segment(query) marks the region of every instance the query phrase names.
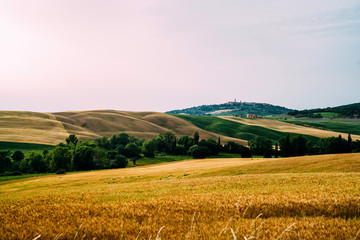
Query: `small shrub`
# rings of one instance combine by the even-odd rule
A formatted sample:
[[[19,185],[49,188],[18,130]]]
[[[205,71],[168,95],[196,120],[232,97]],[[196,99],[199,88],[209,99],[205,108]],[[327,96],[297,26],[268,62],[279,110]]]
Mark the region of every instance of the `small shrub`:
[[[23,174],[19,171],[15,171],[11,172],[12,171],[6,171],[4,174],[4,176],[18,176]]]
[[[114,168],[126,168],[127,164],[128,164],[128,160],[125,156],[121,155],[116,155],[115,158],[115,162],[113,162],[111,167]]]
[[[202,159],[211,155],[211,151],[207,148],[209,147],[195,145],[189,148],[188,154],[192,156],[195,159]]]
[[[66,172],[66,170],[64,169],[58,169],[56,172],[56,174],[65,174]]]

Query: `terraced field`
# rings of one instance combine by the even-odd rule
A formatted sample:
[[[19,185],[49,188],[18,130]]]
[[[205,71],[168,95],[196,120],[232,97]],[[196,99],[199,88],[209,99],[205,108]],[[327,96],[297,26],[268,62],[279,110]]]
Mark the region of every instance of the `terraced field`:
[[[360,154],[339,154],[318,156],[276,159],[218,159],[192,160],[125,169],[86,172],[73,174],[47,176],[0,183],[0,217],[2,221],[0,232],[0,239],[80,239],[245,239],[330,239],[355,239],[359,237],[360,221]]]

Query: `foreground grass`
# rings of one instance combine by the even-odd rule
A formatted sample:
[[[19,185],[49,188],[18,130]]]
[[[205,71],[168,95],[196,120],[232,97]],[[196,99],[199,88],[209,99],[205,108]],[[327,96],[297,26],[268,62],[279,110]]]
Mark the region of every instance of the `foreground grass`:
[[[48,176],[10,182],[0,185],[0,217],[2,221],[0,232],[0,239],[31,239],[40,235],[40,239],[136,239],[155,239],[158,234],[161,239],[227,239],[256,237],[260,239],[310,239],[354,239],[360,228],[360,154],[343,154],[281,159],[212,159],[183,161],[133,168]]]

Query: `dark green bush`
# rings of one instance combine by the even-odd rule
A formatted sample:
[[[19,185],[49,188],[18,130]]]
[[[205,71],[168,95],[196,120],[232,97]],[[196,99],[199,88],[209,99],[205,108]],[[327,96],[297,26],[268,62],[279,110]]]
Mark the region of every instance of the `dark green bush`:
[[[66,170],[64,169],[58,169],[56,172],[56,174],[65,174],[66,172]]]

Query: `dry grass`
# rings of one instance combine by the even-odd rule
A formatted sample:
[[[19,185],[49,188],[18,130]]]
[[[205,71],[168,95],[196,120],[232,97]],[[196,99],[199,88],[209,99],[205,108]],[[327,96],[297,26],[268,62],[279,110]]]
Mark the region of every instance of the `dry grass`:
[[[123,132],[142,138],[148,139],[154,137],[160,133],[168,131],[173,131],[177,136],[186,135],[193,135],[195,131],[199,132],[201,138],[216,138],[221,137],[223,141],[235,141],[246,145],[246,141],[227,137],[214,133],[203,130],[184,120],[167,114],[152,112],[131,112],[107,110],[99,110],[97,111],[81,111],[54,113],[42,113],[14,111],[0,111],[0,141],[35,143],[53,145],[63,141],[70,134],[76,134],[81,140],[93,140],[102,136],[109,136]]]
[[[340,135],[346,139],[348,134],[315,128],[302,126],[283,122],[277,120],[267,119],[254,119],[234,117],[221,117],[221,118],[241,123],[243,124],[259,126],[278,131],[291,133],[308,135],[321,138],[330,137],[337,137]],[[352,140],[360,140],[360,136],[356,135],[352,135]]]
[[[43,144],[54,145],[64,140],[68,136],[68,132],[64,128],[61,122],[57,121],[53,115],[48,113],[42,113],[15,111],[0,111],[0,141],[18,142],[33,143],[39,143]]]
[[[99,171],[34,178],[3,183],[0,187],[0,239],[30,239],[40,235],[40,239],[134,239],[139,235],[139,239],[156,239],[157,234],[161,239],[231,239],[255,236],[259,239],[300,239],[354,239],[360,228],[360,175],[359,170],[360,154],[344,154],[284,159],[219,159],[193,160],[127,169]],[[326,172],[316,166],[325,165]]]

